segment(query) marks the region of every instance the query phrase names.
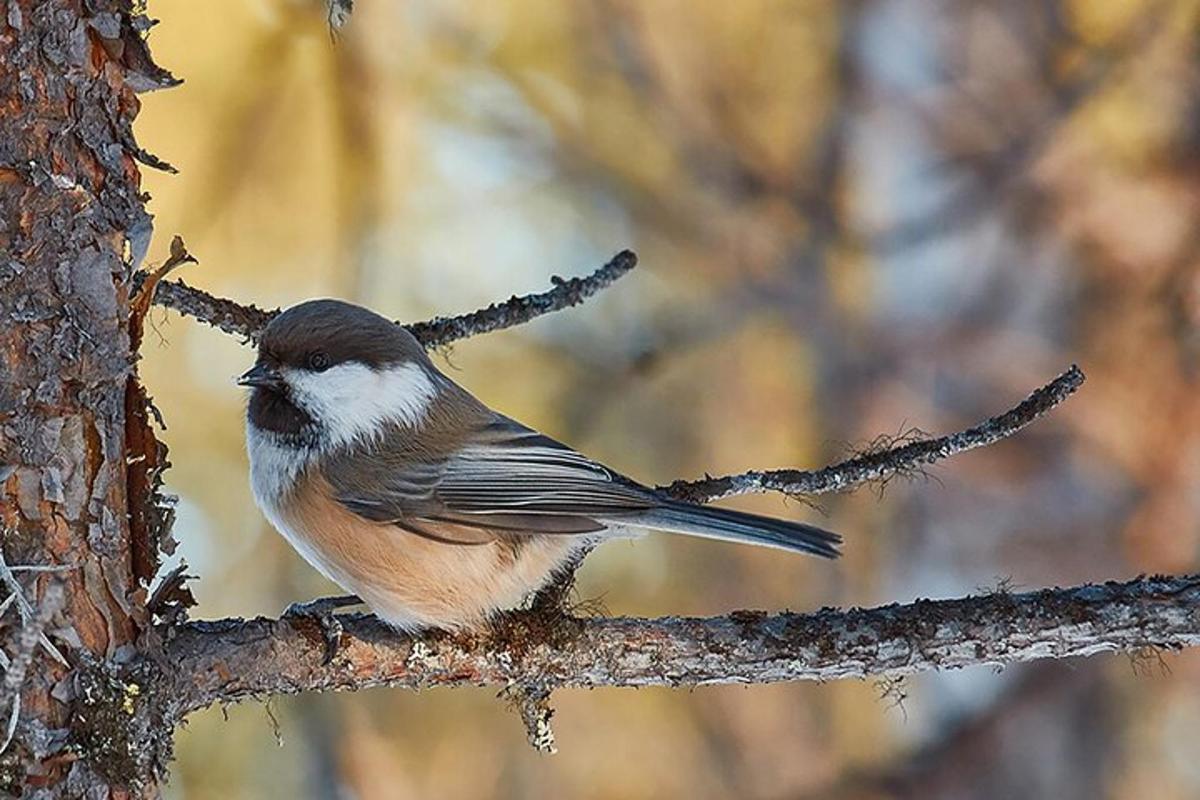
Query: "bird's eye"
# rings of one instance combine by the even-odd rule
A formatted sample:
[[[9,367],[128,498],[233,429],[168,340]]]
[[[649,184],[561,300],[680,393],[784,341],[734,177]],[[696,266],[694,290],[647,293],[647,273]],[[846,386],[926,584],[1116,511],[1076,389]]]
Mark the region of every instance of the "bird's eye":
[[[325,353],[317,351],[308,355],[307,360],[307,365],[310,370],[320,372],[329,368],[330,364],[329,357]]]

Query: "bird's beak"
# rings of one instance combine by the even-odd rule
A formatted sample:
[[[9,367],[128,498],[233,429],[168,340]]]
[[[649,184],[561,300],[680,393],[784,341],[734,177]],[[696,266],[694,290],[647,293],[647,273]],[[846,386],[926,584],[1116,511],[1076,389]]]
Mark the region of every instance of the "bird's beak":
[[[284,384],[282,377],[276,369],[266,364],[259,363],[243,374],[237,380],[238,385],[250,387],[259,387],[271,389],[281,389]]]

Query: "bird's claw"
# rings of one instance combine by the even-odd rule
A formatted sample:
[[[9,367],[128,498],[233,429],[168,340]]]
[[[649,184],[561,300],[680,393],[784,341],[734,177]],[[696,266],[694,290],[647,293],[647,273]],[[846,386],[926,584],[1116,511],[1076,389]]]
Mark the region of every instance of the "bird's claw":
[[[292,620],[301,619],[309,619],[317,625],[321,633],[324,645],[323,665],[329,665],[336,656],[340,647],[342,635],[344,631],[341,621],[334,611],[340,608],[361,603],[357,596],[349,595],[321,598],[306,602],[293,603],[284,610],[283,618]]]

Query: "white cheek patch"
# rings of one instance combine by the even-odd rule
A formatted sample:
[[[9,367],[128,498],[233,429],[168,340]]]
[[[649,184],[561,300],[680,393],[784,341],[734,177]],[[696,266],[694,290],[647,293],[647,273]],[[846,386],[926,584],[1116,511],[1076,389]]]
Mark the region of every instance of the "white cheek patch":
[[[423,419],[438,391],[427,372],[418,364],[412,362],[377,371],[358,362],[344,362],[321,372],[287,368],[283,372],[292,389],[294,400],[324,426],[328,439],[322,443],[334,448],[361,439],[370,439],[380,434],[388,423],[401,423],[412,427]]]

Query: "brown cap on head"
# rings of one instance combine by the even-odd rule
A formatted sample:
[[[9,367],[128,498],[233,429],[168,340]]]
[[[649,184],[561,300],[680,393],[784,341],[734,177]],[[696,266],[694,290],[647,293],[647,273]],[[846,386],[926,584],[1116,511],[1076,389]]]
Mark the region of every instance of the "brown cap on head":
[[[260,360],[267,360],[277,365],[312,368],[315,362],[323,369],[343,362],[356,361],[373,368],[380,369],[412,361],[424,361],[428,358],[418,341],[403,327],[365,308],[336,299],[321,299],[307,301],[287,309],[274,318],[264,331],[259,343]]]

